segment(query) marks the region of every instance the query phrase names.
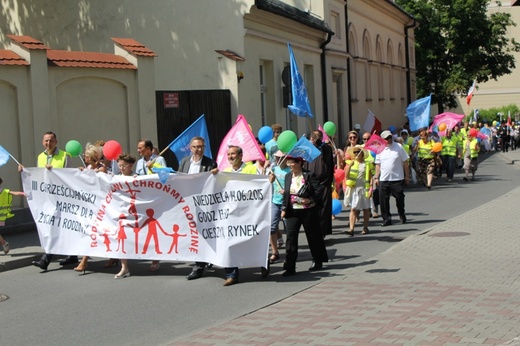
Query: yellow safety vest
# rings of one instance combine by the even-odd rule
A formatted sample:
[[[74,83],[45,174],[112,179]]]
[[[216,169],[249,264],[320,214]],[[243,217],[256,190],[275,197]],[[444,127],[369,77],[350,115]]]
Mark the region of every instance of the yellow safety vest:
[[[419,158],[428,159],[432,159],[434,156],[432,149],[433,149],[434,141],[430,140],[426,143],[423,142],[423,140],[419,140],[418,147],[419,145],[418,156]]]
[[[8,189],[3,189],[0,193],[0,221],[5,221],[6,219],[14,216],[15,215],[11,213],[11,209],[12,197],[10,194],[10,190]]]
[[[256,166],[253,164],[246,163],[242,169],[239,173],[248,174],[256,174]],[[225,172],[232,172],[233,170],[234,169],[230,166],[222,170]]]
[[[359,170],[359,165],[360,163],[356,160],[355,160],[350,168],[349,175],[348,174],[346,185],[349,187],[355,187],[358,176]],[[370,187],[370,180],[372,165],[370,162],[365,161],[364,184],[366,195],[368,198],[368,195]],[[351,162],[353,161],[348,161]]]
[[[57,153],[51,156],[50,161],[51,162],[48,162],[49,154],[48,156],[46,152],[43,152],[38,156],[37,161],[37,166],[40,167],[44,167],[48,164],[49,164],[54,168],[64,168],[66,164],[67,160],[68,153],[64,151],[58,149]]]
[[[452,135],[452,136],[449,140],[447,137],[443,137],[442,142],[442,148],[441,155],[450,156],[456,156],[458,140],[458,138]]]
[[[477,149],[478,141],[475,137],[474,139],[470,141],[470,158],[477,158],[479,153],[479,150]],[[466,150],[466,144],[464,145],[463,154],[465,154]]]

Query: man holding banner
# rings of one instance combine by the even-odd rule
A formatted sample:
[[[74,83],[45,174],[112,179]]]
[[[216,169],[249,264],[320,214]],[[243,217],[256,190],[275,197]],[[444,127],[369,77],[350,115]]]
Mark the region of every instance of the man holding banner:
[[[227,158],[230,166],[224,169],[224,172],[230,172],[248,174],[256,174],[256,169],[255,165],[251,164],[247,164],[242,161],[243,153],[242,148],[238,146],[232,145],[228,145]],[[223,286],[230,286],[238,283],[239,273],[239,267],[226,267],[225,270],[226,275],[226,279]]]
[[[215,161],[207,156],[203,155],[205,148],[205,139],[199,136],[191,138],[190,146],[191,155],[183,158],[180,163],[178,172],[192,174],[211,171],[213,173],[217,173],[217,165]],[[188,280],[197,279],[201,277],[206,266],[207,262],[196,262],[191,273],[187,277]]]
[[[141,139],[138,143],[137,151],[141,157],[137,162],[135,171],[137,175],[145,175],[152,174],[152,169],[157,168],[166,167],[167,165],[165,159],[161,156],[153,154],[154,146],[151,140],[147,139]],[[157,271],[160,266],[159,261],[153,260],[149,270],[153,272]]]
[[[71,157],[67,152],[60,150],[57,146],[58,143],[56,134],[51,131],[44,133],[42,143],[45,149],[37,158],[37,167],[44,167],[48,169],[57,168],[70,168],[71,166],[69,158]],[[52,260],[54,254],[43,254],[39,261],[32,261],[33,265],[42,269],[42,270],[46,271],[49,264]],[[77,256],[69,256],[59,262],[62,265],[74,264],[78,262]],[[19,168],[20,173],[25,168],[21,164]]]

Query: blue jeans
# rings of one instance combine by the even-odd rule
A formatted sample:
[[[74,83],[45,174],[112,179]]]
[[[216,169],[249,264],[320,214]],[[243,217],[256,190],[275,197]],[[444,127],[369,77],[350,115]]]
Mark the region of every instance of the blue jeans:
[[[234,279],[238,279],[239,273],[239,268],[237,267],[226,267],[225,269],[226,277],[227,279],[231,278]]]
[[[271,203],[271,214],[272,218],[271,229],[271,234],[275,234],[278,229],[279,222],[281,221],[281,217],[282,205],[280,204]],[[284,224],[284,234],[285,232],[285,222]]]

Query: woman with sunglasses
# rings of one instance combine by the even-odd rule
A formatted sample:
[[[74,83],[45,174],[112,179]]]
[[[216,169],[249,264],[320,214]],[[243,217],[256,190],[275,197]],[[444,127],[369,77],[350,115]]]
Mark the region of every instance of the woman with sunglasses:
[[[365,160],[365,152],[360,144],[348,149],[348,156],[355,158],[352,160],[347,162],[345,169],[345,174],[347,178],[347,185],[350,189],[350,202],[349,231],[345,232],[352,237],[354,234],[355,223],[359,218],[360,211],[363,210],[363,229],[362,234],[368,234],[369,232],[368,225],[370,217],[370,199],[372,196],[372,181],[373,173],[372,168],[373,164]]]

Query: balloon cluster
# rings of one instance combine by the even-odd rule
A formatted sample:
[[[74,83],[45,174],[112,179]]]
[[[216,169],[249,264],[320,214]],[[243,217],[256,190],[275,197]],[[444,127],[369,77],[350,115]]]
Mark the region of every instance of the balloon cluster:
[[[116,160],[121,155],[122,151],[122,147],[117,141],[113,140],[108,140],[103,146],[103,154],[106,159],[112,160]],[[75,140],[71,140],[66,143],[65,150],[67,152],[73,157],[77,157],[81,154],[83,150],[82,146],[79,141]]]

